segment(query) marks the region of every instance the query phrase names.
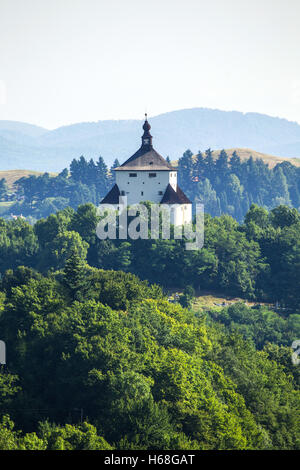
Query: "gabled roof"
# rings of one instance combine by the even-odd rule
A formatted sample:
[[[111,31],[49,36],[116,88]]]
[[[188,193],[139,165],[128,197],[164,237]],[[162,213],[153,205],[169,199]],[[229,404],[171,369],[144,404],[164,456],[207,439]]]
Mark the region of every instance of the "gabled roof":
[[[116,183],[104,198],[101,202],[101,204],[118,204],[119,202],[119,200],[120,192],[117,184]]]
[[[161,204],[190,204],[192,203],[183,192],[177,184],[177,191],[174,190],[172,186],[168,184],[164,195],[161,201]]]
[[[149,131],[150,131],[151,127],[147,119],[147,114],[146,119],[143,127],[144,133],[142,137],[142,144],[139,150],[134,154],[120,166],[114,169],[116,171],[141,170],[150,171],[152,170],[157,171],[161,170],[172,171],[178,171],[170,165],[162,156],[155,151],[152,145],[152,137]]]
[[[115,168],[115,171],[138,170],[144,170],[149,171],[156,170],[154,171],[165,170],[169,171],[171,170],[176,171],[161,155],[152,148],[142,146],[141,148],[124,163],[119,167]]]

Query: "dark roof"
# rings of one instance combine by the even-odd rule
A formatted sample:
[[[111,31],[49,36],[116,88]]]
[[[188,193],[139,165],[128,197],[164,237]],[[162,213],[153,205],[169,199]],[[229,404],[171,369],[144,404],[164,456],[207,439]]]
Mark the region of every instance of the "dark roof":
[[[161,201],[161,204],[191,204],[191,202],[183,192],[177,184],[177,191],[174,190],[172,186],[168,184],[164,195]]]
[[[120,192],[117,184],[116,183],[104,198],[101,202],[101,204],[118,204],[119,202],[119,200]]]
[[[170,165],[162,156],[155,151],[152,145],[152,137],[149,131],[150,131],[151,127],[147,120],[147,114],[146,119],[143,127],[144,133],[142,137],[142,144],[139,150],[134,154],[120,166],[114,169],[115,171],[138,170],[144,170],[148,171],[155,170],[155,171],[164,170],[171,171],[169,170],[178,171]]]
[[[119,167],[115,168],[115,171],[138,170],[145,170],[149,171],[154,170],[169,170],[178,171],[170,165],[165,159],[152,148],[143,146],[124,163]]]

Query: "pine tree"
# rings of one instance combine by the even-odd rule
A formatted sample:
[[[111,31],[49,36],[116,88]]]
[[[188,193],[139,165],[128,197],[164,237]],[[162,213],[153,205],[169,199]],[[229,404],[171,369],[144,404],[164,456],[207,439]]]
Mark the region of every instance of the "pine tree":
[[[230,159],[230,166],[231,172],[232,172],[238,176],[240,179],[241,173],[241,160],[236,151],[234,151]]]
[[[228,156],[225,150],[223,149],[220,153],[216,161],[215,166],[215,170],[216,176],[220,177],[221,183],[225,180],[228,172]]]
[[[66,287],[72,299],[72,300],[76,300],[81,301],[85,299],[90,288],[90,284],[87,278],[87,269],[85,261],[83,261],[76,250],[72,248],[70,255],[66,261],[63,272],[63,283]]]
[[[118,159],[115,159],[113,164],[110,169],[110,176],[109,180],[110,186],[112,186],[114,185],[116,181],[116,177],[114,169],[120,166]]]
[[[215,165],[214,160],[212,155],[212,151],[210,148],[205,151],[205,174],[204,176],[209,179],[209,180],[212,184],[214,180],[214,175]]]
[[[193,166],[193,177],[198,179],[199,181],[199,178],[203,177],[205,170],[205,164],[203,155],[201,151],[199,150],[196,156],[196,159]]]
[[[78,161],[75,159],[73,159],[70,165],[70,172],[72,180],[77,181],[79,181],[79,168]]]
[[[190,189],[192,174],[193,176],[193,155],[191,151],[187,150],[179,160],[178,165],[178,171],[179,183],[183,191],[188,191]]]
[[[108,189],[109,185],[108,174],[108,170],[107,165],[106,165],[102,156],[100,156],[97,163],[96,162],[97,176],[97,182],[96,191],[100,193],[102,197],[104,197]]]
[[[67,168],[64,168],[58,175],[58,177],[63,179],[67,179],[69,175],[69,172]]]
[[[93,159],[90,159],[89,163],[88,161],[88,176],[87,181],[85,181],[86,184],[90,185],[94,185],[96,184],[97,176],[97,169],[96,164],[95,164]]]

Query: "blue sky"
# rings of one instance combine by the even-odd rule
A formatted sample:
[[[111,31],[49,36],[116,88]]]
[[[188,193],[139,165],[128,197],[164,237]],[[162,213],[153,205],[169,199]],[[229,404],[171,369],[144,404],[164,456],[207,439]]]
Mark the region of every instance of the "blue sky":
[[[146,109],[150,116],[180,108],[205,107],[246,112],[251,111],[269,114],[300,122],[300,0],[153,0],[145,2],[132,0],[0,0],[0,119],[24,121],[50,128],[75,122],[111,119],[142,118]]]

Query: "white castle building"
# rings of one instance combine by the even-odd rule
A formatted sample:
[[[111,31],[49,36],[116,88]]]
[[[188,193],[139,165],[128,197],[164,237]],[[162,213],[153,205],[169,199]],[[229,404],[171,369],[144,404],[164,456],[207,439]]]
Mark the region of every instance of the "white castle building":
[[[183,192],[177,184],[177,170],[168,163],[152,146],[152,137],[150,133],[151,127],[146,116],[145,122],[143,126],[144,133],[142,137],[142,144],[139,150],[120,166],[114,169],[116,173],[116,183],[113,187],[101,202],[101,204],[107,204],[118,205],[120,196],[127,196],[127,205],[133,205],[145,201],[168,205],[171,210],[171,223],[177,226],[192,222],[192,203]]]

